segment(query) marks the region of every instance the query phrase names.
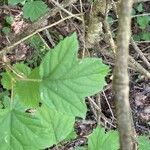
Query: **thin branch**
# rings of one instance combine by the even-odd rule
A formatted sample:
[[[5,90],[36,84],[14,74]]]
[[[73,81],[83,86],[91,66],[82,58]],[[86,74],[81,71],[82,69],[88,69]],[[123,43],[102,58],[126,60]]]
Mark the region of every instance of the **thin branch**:
[[[54,0],[52,0],[50,1],[56,5],[56,6],[69,15],[76,18],[77,19],[81,21],[83,21],[82,18],[79,17],[73,14],[67,10],[62,6]]]
[[[129,82],[128,69],[128,65],[129,49],[128,51],[129,46],[129,42],[131,31],[130,27],[131,21],[131,20],[132,0],[121,0],[120,4],[119,19],[119,25],[118,32],[117,41],[116,58],[114,71],[113,86],[114,97],[116,105],[117,120],[119,133],[120,141],[120,149],[123,150],[133,150],[133,146],[132,135],[133,132],[131,115],[130,113],[129,94]]]
[[[129,57],[129,61],[130,61],[132,66],[135,68],[136,68],[136,71],[138,71],[142,74],[148,79],[150,79],[150,72],[148,72],[144,67],[143,69],[143,65],[142,67],[138,62],[137,63],[133,57]],[[138,68],[139,69],[137,69],[137,68]]]
[[[45,46],[46,47],[49,49],[50,48],[45,40],[41,35],[40,33],[37,33],[39,37]]]
[[[45,32],[46,36],[50,43],[54,48],[55,44],[50,34],[48,29],[44,30],[46,31],[42,31]]]
[[[64,21],[73,17],[74,16],[69,16],[67,17],[66,17],[52,24],[46,26],[39,29],[38,29],[32,33],[25,37],[20,40],[19,40],[15,43],[2,49],[0,52],[0,56],[4,55],[5,54],[11,50],[16,46],[25,41],[34,35],[42,31],[50,28]]]
[[[134,49],[139,55],[140,57],[147,66],[149,70],[150,68],[150,63],[149,62],[140,49],[136,44],[132,37],[131,36],[131,40],[130,40],[132,45]]]
[[[104,91],[102,92],[107,104],[112,116],[112,122],[115,118],[113,112],[107,98],[105,92]]]
[[[25,29],[24,30],[24,31],[17,35],[12,34],[12,35],[9,36],[11,44],[7,45],[3,50],[2,48],[2,52],[5,48],[6,52],[7,50],[9,51],[13,48],[15,47],[11,45],[18,45],[18,40],[19,41],[21,40],[19,39],[24,39],[30,35],[33,35],[31,34],[35,33],[35,31],[43,27],[43,23],[49,18],[56,15],[60,10],[60,8],[56,7],[58,8],[55,8],[48,10],[48,12],[40,18],[35,22],[34,22]],[[64,8],[71,5],[77,1],[78,0],[64,0],[60,5]],[[2,55],[3,51],[2,54],[0,51],[0,55]],[[15,44],[16,42],[17,44]]]
[[[138,17],[146,16],[150,16],[150,13],[142,13],[144,14],[140,14],[131,16],[132,19]],[[118,21],[118,19],[117,19],[110,21],[110,23],[114,23]],[[116,13],[116,15],[117,15],[117,14]]]
[[[136,61],[133,57],[129,55],[129,65],[135,68],[135,70],[139,72],[145,76],[146,78],[150,79],[150,73],[142,66],[137,62]],[[109,23],[105,20],[104,22],[103,20],[103,25],[105,29],[107,34],[108,34],[109,38],[108,40],[109,40],[110,45],[113,52],[114,58],[116,54],[116,46],[112,36],[112,34],[110,30]]]
[[[147,2],[150,1],[150,0],[134,0],[134,4],[135,3]]]
[[[88,97],[89,102],[94,115],[95,115],[95,117],[99,124],[102,122],[100,122],[100,118],[101,118],[107,123],[111,125],[111,126],[116,128],[117,127],[110,122],[108,120],[105,116],[101,111],[101,108],[97,105],[99,104],[96,104],[92,98]]]
[[[144,14],[133,15],[132,18],[134,18],[144,16],[149,16],[150,14],[150,13],[142,13]]]

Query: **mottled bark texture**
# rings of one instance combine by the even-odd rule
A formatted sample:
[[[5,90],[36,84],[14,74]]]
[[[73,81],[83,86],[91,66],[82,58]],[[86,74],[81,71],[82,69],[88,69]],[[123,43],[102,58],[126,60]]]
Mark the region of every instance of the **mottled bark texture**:
[[[86,26],[87,26],[87,30],[85,39],[86,47],[87,48],[93,48],[96,43],[100,41],[100,36],[102,32],[102,22],[104,19],[105,14],[107,9],[107,0],[95,0],[93,3],[92,8],[90,14],[91,15],[88,15]]]
[[[113,87],[114,95],[116,106],[117,120],[120,139],[120,146],[121,150],[133,150],[132,133],[134,133],[132,126],[132,120],[130,111],[129,96],[129,84],[128,69],[127,71],[128,65],[128,59],[129,55],[128,52],[130,36],[131,11],[132,7],[132,0],[121,0],[119,8],[119,25],[117,39],[117,43],[116,58],[114,72]]]

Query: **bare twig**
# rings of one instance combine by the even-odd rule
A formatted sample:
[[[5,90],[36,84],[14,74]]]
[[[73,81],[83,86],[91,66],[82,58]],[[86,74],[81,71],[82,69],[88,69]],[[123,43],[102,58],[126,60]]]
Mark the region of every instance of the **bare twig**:
[[[138,53],[140,57],[147,66],[149,70],[150,68],[150,64],[140,49],[136,44],[132,37],[131,36],[131,40],[130,40],[133,47],[136,52]]]
[[[82,16],[83,21],[82,21],[83,35],[83,44],[82,57],[83,59],[85,56],[86,47],[85,44],[85,23],[84,16]],[[82,0],[80,0],[80,10],[83,15],[83,5]]]
[[[132,18],[134,18],[144,16],[149,16],[150,14],[150,13],[142,13],[144,14],[133,15]]]
[[[43,43],[44,43],[45,47],[49,49],[50,48],[47,43],[41,35],[40,33],[37,33]]]
[[[150,1],[150,0],[134,0],[134,4],[135,3],[147,2]]]
[[[8,44],[4,49],[3,48],[1,53],[0,51],[0,55],[2,55],[4,52],[5,51],[7,52],[14,48],[14,47],[18,45],[18,43],[20,44],[21,42],[18,42],[22,40],[20,39],[26,39],[26,37],[30,37],[30,35],[34,35],[34,34],[38,29],[43,27],[43,22],[45,22],[48,18],[53,16],[60,11],[60,7],[59,9],[58,7],[50,10],[38,20],[30,25],[22,32],[18,35],[12,35],[8,36],[10,37],[10,40],[11,44]],[[76,2],[78,0],[64,0],[60,5],[64,8]],[[70,18],[73,17],[72,15]]]
[[[92,98],[88,97],[88,99],[90,103],[91,108],[93,112],[93,114],[94,114],[96,119],[99,124],[101,123],[100,120],[101,117],[105,122],[106,123],[107,123],[113,127],[117,128],[116,127],[115,125],[114,125],[109,121],[108,120],[105,116],[101,111],[101,108],[97,105],[99,104],[96,104]]]
[[[64,21],[73,17],[74,16],[70,16],[66,17],[54,23],[41,28],[36,30],[32,33],[27,36],[26,36],[20,40],[13,44],[4,48],[0,51],[0,56],[4,55],[5,54],[11,50],[16,46],[25,41],[34,35],[42,31],[50,28]]]
[[[146,78],[150,79],[150,73],[137,62],[136,61],[132,56],[129,56],[129,65],[135,68],[135,70],[139,72],[145,76]],[[109,23],[105,20],[104,22],[103,20],[103,25],[107,34],[108,34],[109,39],[108,39],[112,50],[113,52],[114,57],[116,54],[116,46],[112,36],[112,34],[110,30]]]
[[[105,92],[104,91],[102,92],[105,98],[107,104],[112,116],[112,122],[115,118],[113,112],[107,98]]]
[[[135,61],[133,57],[129,57],[129,61],[131,62],[131,67],[132,65],[135,69],[136,67],[136,70],[140,72],[142,74],[147,78],[150,79],[150,72],[148,72],[144,67],[143,69],[143,65],[142,67],[138,62]],[[138,68],[138,69],[137,70],[137,68]]]
[[[73,14],[67,10],[62,6],[54,0],[51,0],[51,2],[53,2],[56,6],[69,15],[76,18],[77,19],[81,21],[83,21],[82,18],[79,17],[74,14]]]
[[[46,36],[48,39],[50,43],[54,48],[55,44],[47,28],[45,31]]]

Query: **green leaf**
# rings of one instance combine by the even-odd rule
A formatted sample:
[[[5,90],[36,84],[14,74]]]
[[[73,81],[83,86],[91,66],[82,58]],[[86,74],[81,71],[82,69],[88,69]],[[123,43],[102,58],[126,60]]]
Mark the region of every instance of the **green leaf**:
[[[150,17],[150,16],[140,16],[142,17],[137,17],[137,23],[138,23],[140,28],[143,29],[144,29],[149,25]]]
[[[2,91],[4,92],[0,92],[0,109],[4,108],[5,107],[10,106],[8,105],[7,104],[9,103],[6,103],[6,106],[5,104],[5,100],[7,96],[8,98],[9,92],[7,91]]]
[[[142,33],[142,39],[148,41],[150,41],[150,33],[148,32],[146,33]]]
[[[39,36],[37,35],[32,36],[30,39],[29,37],[28,43],[31,43],[29,44],[37,50],[37,51],[41,51],[41,49],[45,49],[45,46],[43,42]]]
[[[92,95],[98,92],[102,89],[105,84],[105,77],[109,71],[108,66],[104,65],[101,60],[97,58],[93,58],[77,59],[78,43],[77,38],[75,33],[71,36],[66,38],[62,41],[53,49],[47,53],[40,66],[40,75],[43,80],[40,88],[41,98],[49,107],[57,110],[66,114],[76,116],[81,116],[81,117],[85,116],[86,110],[86,106],[84,101],[84,97]]]
[[[115,131],[110,131],[106,133],[105,134],[105,129],[103,128],[97,127],[94,131],[90,136],[88,140],[88,150],[118,150],[119,148],[119,144],[118,133]]]
[[[133,35],[133,39],[136,41],[140,41],[142,36],[143,35],[139,34],[137,35]]]
[[[49,146],[48,133],[49,130],[44,126],[43,126],[41,122],[36,116],[36,115],[29,114],[22,112],[15,108],[9,108],[5,109],[0,109],[0,136],[0,149],[5,150],[27,150],[31,149],[34,150],[43,149]],[[12,105],[15,106],[17,105]]]
[[[34,21],[38,19],[40,17],[45,13],[47,13],[45,12],[49,9],[47,9],[47,5],[42,1],[32,1],[30,2],[26,2],[24,6],[23,7],[23,14],[24,18],[29,19],[32,21]]]
[[[6,18],[6,22],[10,25],[14,22],[14,18],[11,16],[7,16]]]
[[[4,27],[3,26],[2,31],[5,35],[8,35],[10,32],[11,31],[9,27]]]
[[[38,115],[41,120],[41,121],[46,127],[47,128],[49,129],[49,133],[48,131],[49,137],[48,136],[49,142],[49,146],[53,146],[51,145],[56,144],[65,139],[67,138],[65,137],[68,137],[71,132],[72,132],[74,123],[75,122],[75,118],[71,116],[60,113],[58,111],[51,109],[50,109],[45,105],[43,106],[42,104],[42,108],[40,108]]]
[[[1,85],[2,83],[3,87],[4,88],[8,90],[12,89],[11,88],[11,82],[10,71],[9,71],[2,73]]]
[[[15,90],[17,91],[15,91],[17,95],[18,95],[20,100],[25,104],[27,105],[25,106],[30,106],[35,107],[39,105],[40,99],[39,87],[40,81],[37,80],[40,80],[39,73],[39,71],[37,67],[36,69],[32,70],[32,71],[27,77],[27,79],[29,79],[32,81],[26,81],[26,80],[24,81],[20,80],[16,82],[16,85]],[[33,78],[33,82],[32,80]]]
[[[2,80],[1,80],[3,87],[9,90],[12,89],[12,81],[14,81],[13,84],[14,89],[14,93],[16,96],[17,94],[19,98],[26,106],[35,107],[39,105],[40,99],[39,86],[40,82],[39,69],[37,68],[31,71],[31,69],[27,66],[25,64],[19,63],[21,64],[17,64],[13,65],[13,68],[16,73],[18,73],[19,76],[22,76],[22,78],[20,78],[15,74],[9,71],[6,72],[2,74]]]
[[[150,141],[147,137],[143,136],[139,136],[138,140],[139,144],[139,150],[150,150]]]
[[[133,7],[132,11],[132,15],[135,15],[136,13],[136,11]]]
[[[143,12],[144,8],[143,10],[143,6],[141,2],[137,7],[137,9],[139,12]]]
[[[75,139],[77,136],[76,132],[74,131],[74,127],[73,129],[70,133],[65,139],[65,141],[69,141]]]
[[[12,5],[15,5],[23,2],[24,1],[26,0],[8,0],[8,3]]]

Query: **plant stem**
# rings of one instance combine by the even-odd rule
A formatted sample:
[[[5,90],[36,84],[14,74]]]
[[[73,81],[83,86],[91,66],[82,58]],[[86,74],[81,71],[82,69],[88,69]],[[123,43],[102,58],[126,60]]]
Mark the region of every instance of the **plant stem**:
[[[129,43],[131,31],[130,27],[131,21],[131,20],[132,0],[125,0],[127,1],[122,0],[120,3],[119,18],[119,27],[118,32],[117,41],[116,58],[114,71],[113,86],[114,97],[116,105],[117,120],[119,133],[120,141],[120,149],[123,150],[133,150],[133,146],[132,135],[133,131],[132,124],[132,118],[130,113],[129,94],[129,84],[128,69],[129,47]]]

